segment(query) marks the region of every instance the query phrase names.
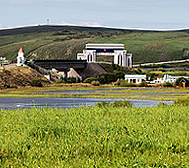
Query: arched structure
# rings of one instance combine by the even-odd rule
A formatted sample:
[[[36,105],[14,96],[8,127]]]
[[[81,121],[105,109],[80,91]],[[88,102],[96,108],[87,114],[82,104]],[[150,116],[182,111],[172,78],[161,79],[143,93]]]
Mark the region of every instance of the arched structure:
[[[77,59],[80,60],[87,60],[88,63],[91,63],[96,62],[96,56],[99,55],[107,55],[114,56],[114,64],[117,64],[121,66],[132,67],[132,54],[128,53],[127,54],[127,50],[124,50],[124,44],[86,44],[86,49],[82,51],[84,52],[82,53],[78,53],[77,55]]]

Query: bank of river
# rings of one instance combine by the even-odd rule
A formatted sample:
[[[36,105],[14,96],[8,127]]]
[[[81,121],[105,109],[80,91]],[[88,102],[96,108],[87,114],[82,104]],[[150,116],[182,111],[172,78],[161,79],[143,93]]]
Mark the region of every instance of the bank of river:
[[[38,108],[45,107],[61,108],[65,109],[73,107],[86,106],[92,106],[99,102],[103,101],[112,102],[121,99],[105,99],[85,98],[0,98],[0,109],[8,109],[25,108],[40,107]],[[164,101],[144,100],[132,100],[134,99],[130,100],[134,107],[149,107],[156,106],[160,103],[172,104],[172,101]],[[127,100],[129,99],[125,99],[123,100]]]

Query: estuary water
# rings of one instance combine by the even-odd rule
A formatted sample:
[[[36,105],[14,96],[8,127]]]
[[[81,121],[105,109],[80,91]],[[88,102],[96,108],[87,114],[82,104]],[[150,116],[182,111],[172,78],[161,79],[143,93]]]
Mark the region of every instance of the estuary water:
[[[123,100],[123,99],[105,99],[87,98],[0,98],[0,109],[13,109],[22,108],[20,109],[36,107],[39,108],[47,107],[60,108],[66,109],[68,108],[84,106],[93,106],[98,102],[104,101],[108,102],[112,102],[118,100]],[[133,106],[140,107],[151,107],[156,106],[160,103],[165,103],[169,105],[173,103],[172,101],[164,101],[144,100],[132,100],[134,99],[130,100],[133,105]],[[128,100],[129,99],[125,99],[124,100]]]

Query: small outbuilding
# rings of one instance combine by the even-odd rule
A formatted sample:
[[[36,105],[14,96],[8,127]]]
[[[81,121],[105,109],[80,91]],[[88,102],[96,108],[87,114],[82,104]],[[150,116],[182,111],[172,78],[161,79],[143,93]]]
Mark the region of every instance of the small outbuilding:
[[[146,81],[146,75],[132,75],[126,74],[125,76],[125,80],[129,82],[127,83],[134,83],[139,84],[143,82],[144,81]]]
[[[23,66],[26,60],[26,56],[24,54],[23,48],[20,48],[19,53],[18,51],[17,62],[17,66]]]

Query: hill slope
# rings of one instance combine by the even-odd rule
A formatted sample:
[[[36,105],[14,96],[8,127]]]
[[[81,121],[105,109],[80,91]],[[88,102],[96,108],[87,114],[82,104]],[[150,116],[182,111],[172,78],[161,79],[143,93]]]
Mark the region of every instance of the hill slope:
[[[85,43],[121,43],[125,44],[125,48],[130,52],[133,53],[133,59],[134,63],[155,62],[173,60],[189,58],[189,35],[188,30],[176,31],[162,32],[158,31],[142,31],[114,29],[102,28],[80,27],[68,26],[38,26],[34,27],[29,27],[13,29],[5,30],[0,30],[0,57],[5,57],[9,59],[16,59],[17,54],[20,47],[24,48],[26,56],[29,58],[38,59],[75,59],[77,53],[82,51],[85,47]]]
[[[43,85],[48,84],[49,84],[49,81],[45,78],[39,73],[35,70],[31,68],[27,67],[12,67],[14,68],[10,68],[0,69],[0,87],[8,86],[12,87],[23,86],[28,86],[32,85],[30,83],[32,79],[37,78],[41,79]]]

